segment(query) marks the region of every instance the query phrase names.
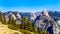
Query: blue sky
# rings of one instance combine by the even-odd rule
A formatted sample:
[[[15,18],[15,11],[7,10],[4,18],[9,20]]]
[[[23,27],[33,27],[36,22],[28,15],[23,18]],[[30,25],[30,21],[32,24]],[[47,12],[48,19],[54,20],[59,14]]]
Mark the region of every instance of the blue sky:
[[[21,11],[25,12],[30,11],[28,12],[32,11],[30,12],[35,11],[33,12],[42,11],[44,9],[52,10],[56,11],[54,10],[59,11],[60,11],[60,0],[0,0],[0,10],[4,12],[11,10],[12,11],[17,11],[21,12]]]

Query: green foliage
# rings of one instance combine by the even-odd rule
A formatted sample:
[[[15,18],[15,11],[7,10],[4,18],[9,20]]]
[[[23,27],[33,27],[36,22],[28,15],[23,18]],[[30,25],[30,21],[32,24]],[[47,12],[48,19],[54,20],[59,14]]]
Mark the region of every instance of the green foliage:
[[[13,30],[17,30],[18,28],[18,24],[17,26],[16,22],[13,17],[11,18],[9,18],[8,24],[8,28],[12,29]]]
[[[40,29],[38,31],[39,34],[49,34],[49,32],[44,31],[46,30]]]
[[[16,27],[17,25],[16,24],[16,20],[15,22],[14,18],[9,18],[8,24]]]
[[[7,24],[7,22],[4,15],[3,17],[2,24],[8,25]]]
[[[30,34],[32,33],[28,31],[23,29],[20,29],[20,33],[21,32],[24,34]]]
[[[30,19],[27,19],[27,23],[25,25],[25,29],[29,31],[33,30],[32,29],[32,23]]]
[[[0,13],[0,22],[3,24],[7,24],[7,22],[5,18],[5,16],[3,16],[1,10]]]
[[[39,34],[37,30],[36,32],[33,33],[35,34]]]
[[[3,18],[1,10],[0,13],[0,22],[2,22]]]
[[[14,30],[18,30],[18,28],[11,25],[8,25],[8,28]]]
[[[2,24],[8,25],[7,24],[5,21],[2,21]]]
[[[13,19],[9,18],[8,24],[12,24],[12,20]]]
[[[14,32],[14,34],[20,34],[18,32]]]
[[[24,16],[22,16],[22,18],[20,26],[21,29],[25,29],[26,21],[26,17]]]
[[[10,24],[14,26],[16,25],[16,23],[13,17],[11,18],[9,18],[8,24]]]
[[[33,31],[36,32],[37,31],[36,28],[36,24],[34,24],[33,27]]]
[[[26,17],[24,16],[22,16],[21,25],[20,23],[20,28],[23,29],[30,31],[34,30],[31,28],[33,28],[32,25],[32,21],[30,19],[26,19]]]
[[[32,34],[30,32],[24,31],[24,33],[22,34]]]
[[[16,23],[17,22],[13,19],[15,18],[12,18],[12,24],[13,26],[17,26]]]

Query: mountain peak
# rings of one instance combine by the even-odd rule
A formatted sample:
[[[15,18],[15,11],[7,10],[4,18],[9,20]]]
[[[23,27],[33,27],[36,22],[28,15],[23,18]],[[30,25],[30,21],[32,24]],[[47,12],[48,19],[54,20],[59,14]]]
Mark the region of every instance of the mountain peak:
[[[43,11],[43,13],[44,15],[49,17],[48,12],[45,8]]]

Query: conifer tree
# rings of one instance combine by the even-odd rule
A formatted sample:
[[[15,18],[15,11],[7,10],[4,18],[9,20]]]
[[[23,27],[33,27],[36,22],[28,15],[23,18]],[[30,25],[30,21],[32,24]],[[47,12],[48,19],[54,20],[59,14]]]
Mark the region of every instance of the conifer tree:
[[[27,30],[31,31],[32,29],[32,21],[29,19],[27,19]]]
[[[12,23],[10,23],[14,26],[16,26],[16,20],[15,22],[14,18],[10,19],[12,20]]]
[[[36,32],[37,31],[36,28],[36,24],[34,24],[33,27],[33,31]]]
[[[11,18],[9,18],[8,24],[10,24],[14,26],[16,26],[16,22],[12,16]]]
[[[7,22],[5,18],[5,16],[3,16],[2,24],[7,24]]]
[[[2,22],[2,17],[3,19],[2,15],[2,12],[0,10],[0,22]]]
[[[26,19],[26,17],[24,16],[20,16],[22,17],[21,20],[20,28],[23,29],[25,29]]]
[[[12,20],[13,19],[9,18],[8,24],[12,24]]]

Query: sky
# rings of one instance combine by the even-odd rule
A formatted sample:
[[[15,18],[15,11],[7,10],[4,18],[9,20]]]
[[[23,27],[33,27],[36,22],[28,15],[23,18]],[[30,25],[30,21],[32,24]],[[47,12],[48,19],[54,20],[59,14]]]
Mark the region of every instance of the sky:
[[[11,11],[12,11],[25,12],[32,12],[43,11],[43,9],[51,10],[56,11],[60,11],[60,0],[0,0],[0,11],[4,12]]]

